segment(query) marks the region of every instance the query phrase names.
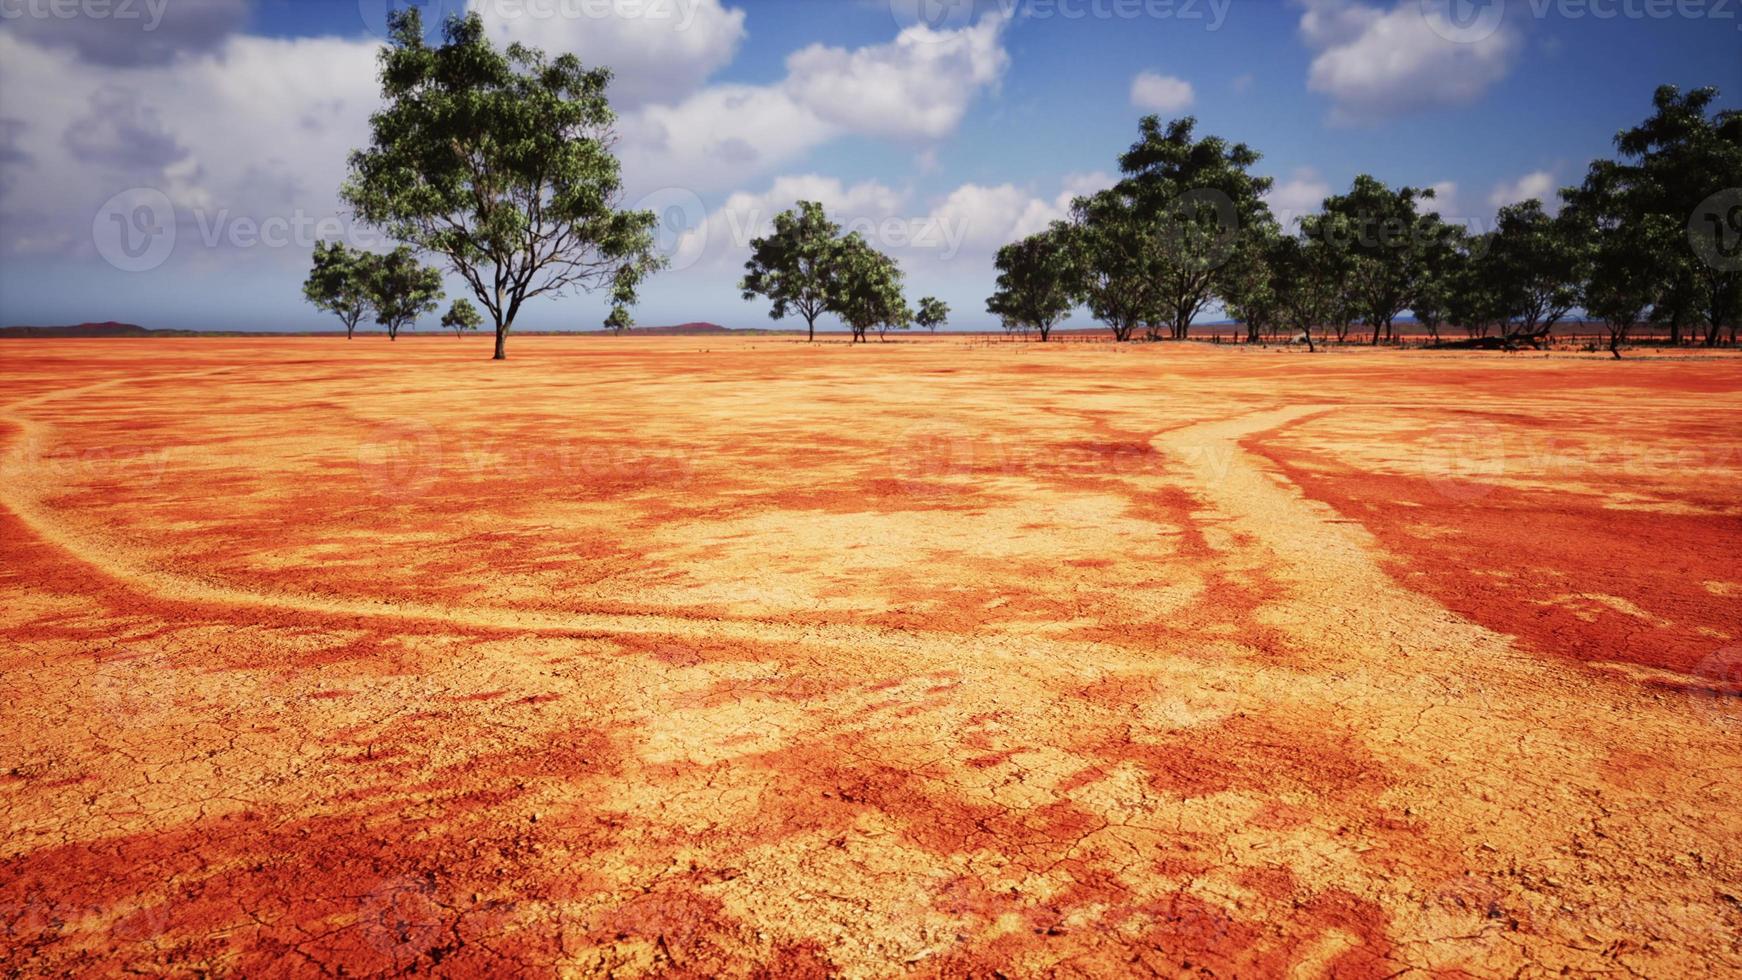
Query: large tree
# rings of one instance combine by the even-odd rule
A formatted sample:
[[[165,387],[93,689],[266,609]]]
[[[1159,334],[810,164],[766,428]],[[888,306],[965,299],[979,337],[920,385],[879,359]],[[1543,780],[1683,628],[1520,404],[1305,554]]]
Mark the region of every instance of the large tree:
[[[1431,341],[1437,345],[1440,341],[1440,327],[1450,319],[1450,310],[1464,265],[1467,261],[1467,232],[1463,226],[1442,221],[1435,212],[1423,217],[1420,227],[1421,266],[1409,306],[1416,320],[1427,332]]]
[[[1042,342],[1049,340],[1051,331],[1075,306],[1075,295],[1080,283],[1080,258],[1068,226],[1056,221],[1050,228],[999,248],[994,261],[998,274],[995,293],[987,299],[987,311],[998,317],[1006,330],[1033,329],[1038,331]]]
[[[1590,268],[1579,288],[1578,303],[1590,315],[1599,318],[1607,328],[1611,353],[1617,358],[1631,331],[1656,304],[1666,282],[1665,265],[1659,261],[1658,250],[1669,244],[1682,229],[1669,216],[1638,212],[1634,169],[1608,160],[1593,161],[1582,184],[1563,190],[1567,221],[1576,222],[1590,245]]]
[[[1160,234],[1156,222],[1144,220],[1128,195],[1118,187],[1073,201],[1073,229],[1069,238],[1079,258],[1078,295],[1093,316],[1111,328],[1116,342],[1126,342],[1139,325],[1158,321],[1158,301]]]
[[[1580,290],[1588,272],[1589,242],[1579,221],[1572,214],[1549,215],[1540,200],[1531,199],[1501,208],[1487,254],[1487,270],[1498,288],[1505,313],[1505,338],[1509,343],[1523,341],[1539,347],[1555,325],[1578,304]]]
[[[387,255],[370,257],[366,278],[370,304],[375,310],[377,322],[386,328],[390,341],[395,340],[400,330],[415,323],[418,317],[436,310],[443,295],[442,280],[438,270],[422,265],[408,246],[400,246]]]
[[[490,42],[477,13],[447,19],[440,46],[427,46],[416,7],[391,15],[391,42],[380,54],[383,109],[371,116],[372,145],[353,154],[342,194],[361,219],[420,251],[444,256],[490,314],[496,331],[495,359],[505,358],[505,339],[525,301],[541,296],[608,288],[617,307],[633,303],[640,280],[664,263],[654,250],[653,212],[618,210],[622,189],[618,163],[612,152],[614,115],[605,96],[611,72],[603,68],[585,69],[573,54],[553,58],[516,43],[499,52]]]
[[[860,234],[855,232],[841,239],[827,309],[838,316],[851,329],[853,342],[865,342],[869,330],[877,329],[880,335],[890,327],[904,327],[912,321],[912,313],[902,295],[903,274],[894,261],[868,244]]]
[[[1241,235],[1273,221],[1263,198],[1273,180],[1248,173],[1261,156],[1242,142],[1231,144],[1216,136],[1194,138],[1195,118],[1176,118],[1164,126],[1156,115],[1141,119],[1139,138],[1119,160],[1123,178],[1117,190],[1130,201],[1139,220],[1159,224],[1152,252],[1153,299],[1148,322],[1164,324],[1173,339],[1186,340],[1192,320],[1208,305],[1228,279],[1227,264],[1234,255]]]
[[[1742,263],[1737,240],[1742,234],[1742,195],[1735,190],[1742,186],[1742,110],[1711,111],[1719,92],[1707,86],[1683,94],[1676,86],[1664,85],[1654,92],[1652,117],[1616,136],[1616,146],[1628,163],[1617,167],[1618,197],[1625,201],[1634,222],[1644,226],[1646,215],[1674,216],[1678,228],[1658,225],[1651,249],[1656,276],[1662,288],[1657,314],[1670,326],[1672,344],[1681,342],[1684,328],[1696,322],[1704,324],[1706,344],[1715,344],[1726,325],[1733,333],[1742,307]]]
[[[1394,319],[1409,306],[1421,279],[1425,258],[1425,233],[1432,231],[1428,213],[1419,211],[1418,202],[1434,198],[1434,191],[1404,186],[1393,190],[1371,175],[1357,175],[1348,194],[1332,196],[1324,201],[1324,211],[1344,219],[1335,225],[1336,239],[1330,243],[1347,257],[1349,299],[1359,315],[1373,330],[1372,343],[1392,339]]]
[[[369,253],[348,248],[343,242],[322,242],[315,243],[312,269],[303,287],[304,297],[317,308],[336,314],[345,326],[347,339],[352,339],[358,322],[369,311],[368,274],[373,256]]]
[[[816,319],[827,310],[843,249],[839,226],[828,219],[820,202],[798,201],[796,209],[782,212],[774,218],[772,234],[751,241],[752,256],[746,263],[746,274],[739,285],[746,301],[760,294],[771,300],[770,318],[779,320],[794,312],[805,318],[809,340],[814,341]]]

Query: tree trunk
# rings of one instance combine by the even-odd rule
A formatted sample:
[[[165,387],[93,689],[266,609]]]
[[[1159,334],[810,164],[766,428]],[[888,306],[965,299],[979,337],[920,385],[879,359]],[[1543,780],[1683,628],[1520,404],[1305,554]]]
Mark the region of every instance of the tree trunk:
[[[808,333],[807,342],[814,342],[814,338],[815,330],[814,326],[815,314],[807,316],[807,323]]]
[[[1045,325],[1038,326],[1041,342],[1047,342],[1049,338],[1051,330],[1051,326]]]
[[[496,330],[493,360],[506,360],[505,347],[505,341],[507,330],[506,325],[498,325]]]

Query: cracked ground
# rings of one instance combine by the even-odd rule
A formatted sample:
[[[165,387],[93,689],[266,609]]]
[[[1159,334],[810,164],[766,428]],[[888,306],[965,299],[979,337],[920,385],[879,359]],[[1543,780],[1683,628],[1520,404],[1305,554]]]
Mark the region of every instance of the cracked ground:
[[[0,366],[1,974],[686,975],[1742,976],[1742,360],[1732,356],[1597,358],[938,340],[862,347],[747,338],[519,338],[499,365],[475,343],[433,338],[15,341]]]

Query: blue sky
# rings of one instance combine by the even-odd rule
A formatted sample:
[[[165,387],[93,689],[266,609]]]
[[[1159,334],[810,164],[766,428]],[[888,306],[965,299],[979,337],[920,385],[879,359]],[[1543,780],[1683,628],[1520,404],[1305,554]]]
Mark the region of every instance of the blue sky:
[[[933,8],[935,26],[914,26],[915,0],[732,2],[728,0],[475,0],[498,35],[571,51],[619,71],[620,149],[630,199],[667,214],[675,268],[651,281],[635,314],[643,325],[706,319],[734,326],[769,326],[763,304],[742,302],[734,286],[748,236],[797,196],[814,196],[879,239],[909,274],[910,297],[932,292],[951,302],[956,326],[983,328],[996,246],[1061,214],[1070,194],[1105,185],[1144,112],[1197,115],[1201,131],[1247,142],[1265,156],[1257,170],[1278,179],[1272,207],[1294,214],[1364,171],[1389,182],[1441,187],[1441,211],[1480,224],[1501,204],[1576,181],[1592,156],[1608,154],[1614,132],[1645,117],[1656,84],[1719,85],[1725,107],[1742,104],[1742,4],[1654,5],[1647,0],[1482,0],[1454,11],[1416,0],[1197,0],[963,0]],[[313,239],[336,235],[384,245],[344,220],[334,192],[375,100],[372,32],[388,0],[135,0],[138,18],[31,16],[33,0],[7,0],[0,43],[0,324],[120,319],[161,327],[319,330],[333,325],[299,298]],[[539,302],[522,315],[522,328],[597,328],[605,301],[583,295]],[[174,245],[162,254],[115,255],[123,223],[156,210],[171,217]]]

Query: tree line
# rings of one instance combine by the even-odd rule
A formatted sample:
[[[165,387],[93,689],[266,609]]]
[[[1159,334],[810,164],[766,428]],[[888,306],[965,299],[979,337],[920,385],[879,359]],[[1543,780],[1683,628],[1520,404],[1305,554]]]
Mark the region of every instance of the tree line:
[[[1742,293],[1742,111],[1712,111],[1716,89],[1658,88],[1651,117],[1616,136],[1617,159],[1594,161],[1581,185],[1560,190],[1558,211],[1532,200],[1502,208],[1491,230],[1479,231],[1440,217],[1431,188],[1389,187],[1368,174],[1287,229],[1264,202],[1272,181],[1251,172],[1261,156],[1247,145],[1196,134],[1196,119],[1144,117],[1112,188],[1073,200],[1068,218],[997,250],[997,287],[985,306],[1009,330],[1037,331],[1043,342],[1073,310],[1083,307],[1118,339],[1187,340],[1197,317],[1216,303],[1246,328],[1246,340],[1348,338],[1358,325],[1372,344],[1398,339],[1394,323],[1408,311],[1437,344],[1443,329],[1463,332],[1471,345],[1541,345],[1575,308],[1606,323],[1615,355],[1642,321],[1667,325],[1671,342],[1735,343]],[[440,45],[426,45],[418,9],[393,12],[390,41],[378,55],[384,107],[371,117],[371,145],[352,153],[341,196],[359,220],[402,244],[384,255],[321,242],[303,292],[309,301],[341,318],[349,337],[368,314],[394,338],[442,299],[441,273],[416,261],[419,255],[440,256],[483,308],[457,299],[441,321],[458,335],[491,322],[498,360],[521,307],[539,296],[605,289],[613,304],[604,326],[628,330],[640,283],[666,264],[654,247],[652,211],[623,209],[607,70],[514,44],[497,51],[476,13],[446,19]],[[908,306],[900,267],[857,232],[845,234],[816,201],[776,215],[771,233],[754,240],[740,289],[745,299],[768,298],[772,317],[802,316],[813,341],[818,316],[835,314],[861,343],[873,332],[944,325],[950,309],[934,296]]]

